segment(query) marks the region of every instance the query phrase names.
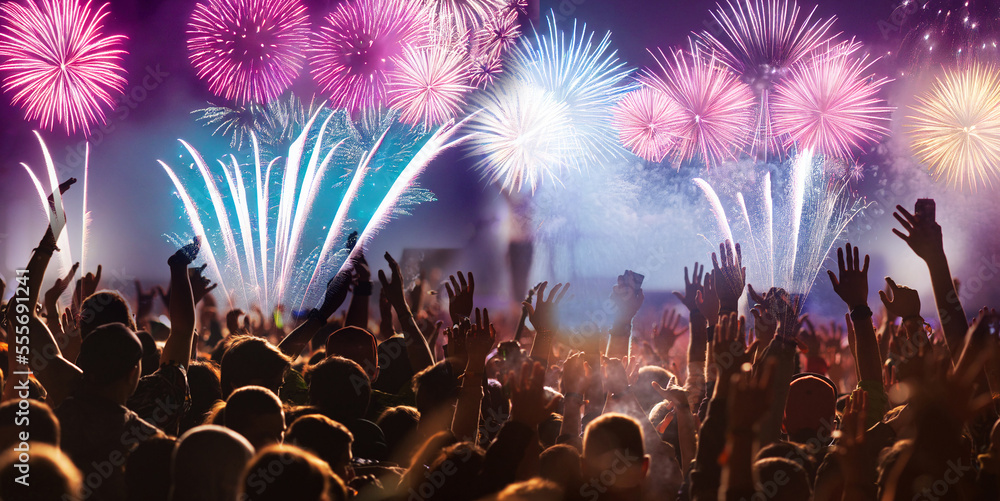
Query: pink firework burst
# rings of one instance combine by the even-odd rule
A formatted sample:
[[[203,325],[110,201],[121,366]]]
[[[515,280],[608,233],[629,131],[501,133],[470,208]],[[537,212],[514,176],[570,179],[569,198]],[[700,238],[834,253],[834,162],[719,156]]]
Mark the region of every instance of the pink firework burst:
[[[499,54],[513,46],[520,34],[520,28],[517,18],[517,13],[512,10],[499,10],[484,23],[483,27],[476,31],[474,43],[480,52],[493,52]]]
[[[712,14],[717,26],[717,35],[706,31],[700,34],[701,41],[718,55],[719,60],[741,76],[742,80],[749,85],[758,97],[758,103],[751,146],[752,151],[760,150],[764,153],[779,151],[779,142],[773,131],[769,95],[776,84],[782,80],[795,65],[830,41],[835,35],[829,34],[836,18],[813,20],[814,9],[800,21],[800,8],[794,0],[731,0],[727,0],[727,8],[720,5]]]
[[[470,65],[470,82],[474,87],[483,88],[492,83],[495,77],[501,73],[503,69],[502,58],[499,54],[484,53],[474,57]]]
[[[643,85],[640,89],[628,93],[616,104],[612,111],[613,116],[612,125],[617,129],[621,142],[635,154],[650,161],[660,162],[667,155],[673,142],[671,132],[678,128],[678,121],[681,115],[677,105],[664,92]]]
[[[52,130],[58,122],[69,134],[79,129],[88,136],[91,124],[105,121],[103,107],[114,107],[113,94],[121,94],[126,83],[125,72],[120,65],[125,37],[120,35],[103,36],[107,3],[92,10],[90,2],[82,4],[74,0],[38,0],[20,4],[11,1],[0,5],[0,55],[3,59],[0,70],[4,74],[3,91],[13,93],[13,103],[23,108],[27,120],[38,120],[42,128]]]
[[[751,112],[754,102],[751,90],[713,56],[701,53],[696,46],[692,46],[692,51],[674,50],[669,58],[661,52],[657,62],[662,71],[662,76],[649,71],[644,79],[645,84],[664,93],[678,105],[679,111],[673,129],[667,132],[677,138],[670,154],[675,166],[699,154],[706,165],[711,166],[736,157],[736,153],[746,148],[748,137],[747,130],[751,120]]]
[[[453,31],[462,34],[479,29],[496,13],[506,7],[506,0],[428,0],[428,4],[431,10],[435,27],[440,31],[449,32]]]
[[[388,81],[386,74],[395,67],[395,60],[401,56],[404,48],[420,46],[426,41],[430,31],[429,16],[419,0],[349,0],[338,5],[321,26],[310,60],[314,77],[324,93],[329,93],[332,106],[346,108],[352,112],[381,105],[385,101]]]
[[[421,48],[407,48],[396,62],[396,68],[389,73],[389,86],[388,95],[390,107],[400,111],[400,117],[403,122],[414,125],[423,122],[429,125],[436,125],[442,123],[456,114],[461,109],[466,93],[472,89],[469,85],[469,68],[464,54],[440,43]]]
[[[887,127],[892,109],[877,95],[881,87],[889,81],[885,78],[876,79],[867,72],[873,62],[864,57],[855,57],[851,54],[859,47],[856,43],[837,45],[823,54],[811,57],[807,62],[794,68],[787,80],[776,87],[772,102],[775,130],[785,136],[785,147],[796,145],[801,149],[808,148],[829,156],[848,157],[854,149],[874,143],[889,133]]]
[[[284,92],[301,72],[304,62],[309,30],[307,10],[301,0],[209,0],[197,5],[190,18],[188,26],[188,49],[191,62],[200,78],[207,81],[212,92],[238,103],[252,102],[265,103]]]

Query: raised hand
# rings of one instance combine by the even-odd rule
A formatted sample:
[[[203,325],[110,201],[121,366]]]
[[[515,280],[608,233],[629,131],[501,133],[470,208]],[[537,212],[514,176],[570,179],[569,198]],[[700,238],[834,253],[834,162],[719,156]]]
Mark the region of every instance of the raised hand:
[[[625,275],[619,275],[617,278],[617,284],[613,287],[611,297],[617,307],[617,317],[622,321],[631,321],[641,307],[644,301],[644,294],[641,287],[636,287],[627,279],[628,271]]]
[[[410,313],[409,308],[406,303],[402,276],[399,265],[387,251],[384,256],[390,269],[390,277],[388,280],[383,270],[379,270],[378,274],[380,282],[389,302],[397,312],[397,315],[402,316]]]
[[[151,314],[157,291],[161,290],[160,286],[155,286],[147,292],[144,291],[140,281],[137,278],[134,282],[137,298],[137,307],[136,317],[139,319],[144,319]]]
[[[746,367],[744,366],[753,362],[752,357],[758,341],[756,341],[748,348],[746,343],[745,324],[745,317],[737,317],[736,313],[722,316],[719,324],[715,328],[714,335],[710,342],[714,361],[719,372],[719,383],[727,386],[732,375],[737,374]]]
[[[848,400],[841,421],[839,435],[834,452],[844,474],[845,480],[845,488],[850,489],[854,486],[860,484],[867,474],[866,467],[870,461],[865,451],[866,416],[868,408],[867,392],[856,388]],[[845,490],[845,499],[848,495]]]
[[[545,381],[545,369],[541,363],[536,362],[532,365],[526,362],[522,366],[519,377],[512,372],[508,373],[506,385],[509,389],[511,404],[511,421],[518,422],[533,430],[557,409],[562,399],[561,397],[554,398],[546,406],[544,389]]]
[[[625,365],[619,358],[605,358],[602,362],[603,368],[605,387],[608,392],[613,395],[621,395],[627,390],[629,385],[628,380],[628,374],[626,370]]]
[[[697,294],[702,288],[702,275],[704,271],[704,267],[695,262],[689,281],[689,272],[687,267],[684,268],[685,276],[685,289],[683,294],[677,291],[673,292],[674,296],[683,304],[687,307],[690,313],[700,312],[696,300]]]
[[[468,281],[463,273],[457,272],[458,280],[453,274],[449,277],[450,283],[446,282],[445,285],[449,300],[449,311],[452,321],[456,322],[462,318],[471,317],[473,309],[473,297],[475,286],[474,278],[471,272],[468,273]]]
[[[735,244],[735,254],[730,249],[731,242],[727,240],[720,244],[719,258],[715,253],[712,254],[713,268],[713,274],[722,312],[727,313],[736,311],[745,286],[746,269],[742,265],[741,249],[739,243]]]
[[[47,315],[60,315],[56,308],[59,299],[68,288],[79,267],[79,262],[73,264],[70,270],[64,278],[57,278],[51,288],[44,294],[44,303]],[[1,294],[3,289],[0,289]]]
[[[567,358],[563,365],[563,372],[561,382],[561,392],[565,395],[575,394],[582,395],[586,392],[591,383],[592,373],[591,366],[587,363],[583,352],[578,352]]]
[[[943,240],[941,226],[933,220],[925,220],[909,212],[899,204],[893,215],[906,233],[895,228],[891,231],[900,238],[921,258],[926,262],[944,258]]]
[[[466,338],[469,367],[476,363],[476,367],[481,370],[485,365],[486,358],[492,349],[496,339],[496,332],[494,327],[490,322],[488,310],[475,308],[475,323],[471,323],[467,318],[464,322],[469,322],[470,326]]]
[[[657,354],[663,359],[667,359],[671,350],[681,336],[688,330],[688,326],[680,324],[682,323],[681,315],[671,308],[666,308],[663,313],[661,320],[658,324],[654,324],[652,332],[652,342]]]
[[[709,272],[704,275],[704,284],[702,289],[698,291],[696,300],[699,310],[708,322],[708,325],[716,325],[718,321],[721,305],[717,285],[717,272]]]
[[[887,311],[887,313],[895,317],[901,317],[905,320],[911,318],[920,316],[920,299],[917,291],[911,288],[897,285],[891,277],[886,277],[887,287],[889,293],[883,290],[879,292],[879,296]]]
[[[769,408],[773,397],[772,381],[777,365],[774,361],[768,360],[762,369],[754,374],[744,373],[731,376],[729,402],[730,429],[752,429],[759,423]]]
[[[79,307],[83,301],[97,291],[102,275],[102,266],[98,265],[95,273],[86,273],[77,281],[74,289],[73,300],[74,311],[79,311]]]
[[[219,285],[213,282],[202,274],[208,265],[204,263],[202,266],[189,268],[188,272],[191,285],[194,302],[197,305],[204,297]]]
[[[319,313],[325,319],[330,317],[345,301],[350,288],[354,273],[351,267],[347,266],[340,269],[336,275],[328,282],[323,301],[319,309]]]
[[[838,248],[838,256],[839,278],[832,270],[828,270],[828,274],[835,291],[847,305],[850,310],[867,305],[868,287],[867,273],[869,266],[869,256],[865,255],[862,267],[858,249],[847,242],[844,249]]]
[[[168,266],[188,266],[196,259],[200,251],[201,241],[201,236],[194,236],[191,243],[186,245],[174,253],[168,260]]]
[[[545,292],[548,282],[542,282],[538,287],[536,303],[533,307],[527,300],[521,304],[528,310],[528,318],[538,334],[544,333],[551,334],[559,328],[558,307],[569,288],[571,284],[556,284],[545,299]]]

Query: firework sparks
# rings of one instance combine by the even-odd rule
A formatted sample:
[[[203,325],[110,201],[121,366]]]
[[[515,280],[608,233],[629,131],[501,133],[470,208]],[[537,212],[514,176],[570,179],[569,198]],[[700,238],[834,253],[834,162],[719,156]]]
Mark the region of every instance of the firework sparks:
[[[805,18],[800,20],[800,8],[794,0],[790,3],[786,0],[736,0],[736,2],[727,1],[727,8],[721,6],[711,14],[722,30],[719,37],[707,32],[702,33],[700,37],[707,47],[717,53],[720,61],[741,76],[742,80],[749,85],[758,97],[754,128],[754,138],[750,145],[752,150],[764,153],[780,151],[780,144],[772,128],[771,111],[769,96],[775,84],[783,78],[793,66],[831,40],[830,31],[836,18],[812,20],[815,7]]]
[[[617,129],[621,142],[635,154],[647,160],[659,162],[667,155],[672,143],[670,132],[678,127],[674,122],[680,114],[677,105],[662,92],[645,86],[637,90],[626,94],[614,109],[613,125]]]
[[[395,70],[389,74],[389,89],[388,94],[390,106],[400,111],[402,122],[414,125],[424,122],[430,125],[437,125],[454,116],[461,109],[465,95],[473,88],[468,85],[469,77],[469,70],[464,54],[441,44],[435,44],[428,47],[413,49],[407,48],[397,63]]]
[[[506,4],[504,0],[430,0],[428,4],[431,10],[435,26],[441,31],[454,31],[460,33],[466,33],[483,27],[489,19],[504,8]]]
[[[59,123],[69,135],[79,129],[88,136],[91,124],[104,123],[103,107],[112,108],[115,103],[112,95],[122,93],[126,82],[120,62],[125,52],[123,48],[124,35],[103,35],[104,19],[108,14],[107,3],[92,9],[90,2],[82,4],[75,0],[40,0],[24,3],[7,2],[0,6],[0,55],[3,59],[0,72],[4,73],[3,91],[13,93],[13,103],[23,109],[27,120],[38,120],[42,128],[51,130]]]
[[[569,162],[567,153],[573,149],[573,129],[569,120],[567,106],[542,89],[507,79],[493,87],[490,92],[475,95],[473,105],[479,110],[469,121],[470,134],[468,143],[473,154],[481,157],[476,165],[491,182],[500,182],[504,188],[512,192],[519,191],[525,183],[534,191],[545,177],[557,182],[562,173],[577,166]]]
[[[387,73],[394,69],[396,59],[402,55],[404,48],[420,46],[425,41],[430,29],[428,13],[417,0],[349,0],[338,5],[335,11],[327,16],[322,26],[310,60],[313,75],[323,92],[330,95],[331,106],[347,108],[351,113],[364,108],[374,108],[384,103],[387,91]]]
[[[696,46],[692,46],[692,52],[674,50],[670,59],[661,52],[657,61],[663,75],[648,72],[643,80],[648,86],[663,92],[678,105],[679,111],[674,129],[668,132],[677,138],[670,155],[675,166],[699,155],[706,165],[716,165],[723,161],[735,158],[735,154],[747,146],[747,129],[751,121],[753,97],[748,87],[713,57],[700,53]]]
[[[306,8],[300,0],[210,0],[195,7],[188,25],[188,49],[191,62],[200,78],[207,81],[212,92],[241,104],[250,101],[265,103],[284,92],[299,74],[304,64],[309,26]]]
[[[474,42],[479,51],[499,54],[513,47],[520,34],[520,27],[517,21],[517,13],[511,10],[497,12],[495,16],[488,19],[482,28],[476,32]]]
[[[882,137],[889,134],[887,125],[892,110],[876,94],[889,80],[885,78],[877,79],[866,74],[873,61],[854,57],[851,53],[858,47],[852,43],[833,47],[825,54],[812,56],[809,62],[793,68],[789,77],[775,88],[772,103],[774,128],[786,137],[785,147],[796,145],[800,148],[809,148],[824,155],[846,157],[863,145],[875,143]]]
[[[949,70],[939,77],[929,92],[917,98],[918,104],[913,107],[908,126],[911,146],[917,158],[931,169],[937,179],[943,178],[952,186],[961,187],[968,186],[974,191],[980,183],[991,186],[1000,172],[1000,70],[994,65],[974,64],[962,70]]]
[[[611,124],[612,108],[619,98],[634,87],[625,83],[629,71],[611,48],[610,32],[595,41],[595,33],[587,30],[586,25],[578,26],[575,21],[569,34],[558,28],[554,15],[550,15],[548,33],[535,33],[534,41],[525,41],[512,52],[508,71],[521,81],[550,93],[553,98],[566,106],[567,116],[575,132],[575,139],[579,148],[573,161],[587,166],[618,157],[622,152]]]
[[[499,55],[491,54],[483,54],[474,58],[470,66],[470,83],[475,87],[481,88],[491,84],[496,77],[502,72],[503,68],[502,59]]]

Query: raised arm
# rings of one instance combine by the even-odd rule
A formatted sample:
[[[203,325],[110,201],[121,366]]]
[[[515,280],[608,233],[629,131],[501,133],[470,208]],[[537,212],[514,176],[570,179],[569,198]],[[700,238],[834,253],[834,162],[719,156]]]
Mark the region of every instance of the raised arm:
[[[358,327],[363,329],[368,330],[369,307],[369,300],[371,296],[373,287],[369,265],[365,259],[363,253],[359,252],[357,257],[353,263],[354,281],[351,301],[348,308],[345,320],[345,325]]]
[[[344,267],[329,281],[323,302],[319,308],[311,311],[306,321],[300,324],[279,343],[278,347],[284,355],[294,358],[298,357],[316,332],[325,325],[328,318],[333,315],[346,299],[350,281],[352,276],[352,271],[350,267]]]
[[[399,320],[404,337],[408,356],[414,374],[433,364],[433,357],[425,339],[416,323],[412,313],[406,301],[401,272],[398,264],[387,251],[384,256],[389,266],[391,279],[387,279],[384,270],[379,270],[378,275],[383,289]]]
[[[538,286],[536,303],[533,307],[528,301],[521,304],[528,310],[528,317],[535,330],[535,337],[531,348],[530,357],[534,360],[542,363],[547,367],[553,339],[559,327],[558,307],[569,288],[570,284],[556,284],[546,298],[544,293],[548,283],[544,282]]]
[[[483,396],[482,384],[486,359],[496,339],[496,332],[489,320],[488,310],[475,309],[475,324],[468,318],[463,319],[458,327],[458,335],[465,337],[466,361],[465,371],[462,376],[462,385],[456,407],[452,425],[452,433],[461,440],[477,441],[481,404]]]
[[[608,346],[606,351],[609,358],[626,358],[629,354],[631,335],[632,321],[644,302],[644,294],[641,288],[635,284],[634,274],[627,271],[625,275],[618,276],[617,283],[613,288],[611,298],[616,304],[616,314],[611,328]]]
[[[929,272],[939,318],[951,355],[953,362],[957,361],[963,349],[964,338],[969,326],[966,315],[951,275],[948,261],[943,246],[942,227],[929,216],[912,214],[898,204],[893,215],[906,233],[894,228],[893,233],[903,240],[927,265]]]
[[[672,292],[689,311],[690,332],[687,356],[687,367],[688,373],[685,383],[689,398],[689,403],[692,408],[697,408],[705,393],[705,367],[708,338],[708,331],[706,319],[700,308],[698,297],[702,295],[703,287],[702,282],[704,267],[695,262],[690,274],[688,268],[684,268],[685,289],[683,294],[677,291]]]
[[[188,267],[197,256],[200,250],[200,238],[196,236],[191,243],[178,250],[167,261],[170,271],[170,287],[169,312],[171,325],[170,332],[161,354],[160,364],[177,364],[185,367],[189,365],[194,334],[195,320],[195,302]]]

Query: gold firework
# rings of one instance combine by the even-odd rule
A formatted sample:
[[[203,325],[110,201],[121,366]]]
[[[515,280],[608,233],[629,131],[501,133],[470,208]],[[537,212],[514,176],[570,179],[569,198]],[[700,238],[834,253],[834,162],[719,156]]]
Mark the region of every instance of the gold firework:
[[[992,187],[994,179],[1000,175],[1000,71],[993,65],[974,63],[963,69],[946,71],[926,94],[917,97],[918,104],[912,107],[913,115],[909,116],[909,139],[915,156],[928,167],[938,180],[944,178],[948,184],[958,187],[968,186],[974,191],[980,183]]]

